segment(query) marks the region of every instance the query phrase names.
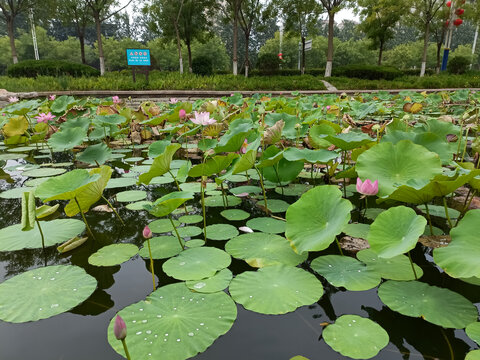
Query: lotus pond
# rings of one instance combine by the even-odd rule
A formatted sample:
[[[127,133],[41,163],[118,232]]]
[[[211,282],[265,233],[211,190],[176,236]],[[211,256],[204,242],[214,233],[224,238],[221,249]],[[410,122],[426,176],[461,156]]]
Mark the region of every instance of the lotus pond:
[[[0,356],[5,359],[235,359],[479,359],[480,247],[479,92],[431,93],[403,92],[395,96],[382,92],[354,97],[332,95],[277,97],[259,94],[247,99],[238,94],[215,100],[146,102],[135,108],[119,98],[79,99],[66,96],[15,102],[0,110],[1,141],[0,148],[0,264]],[[119,335],[118,318],[125,322],[127,336]]]

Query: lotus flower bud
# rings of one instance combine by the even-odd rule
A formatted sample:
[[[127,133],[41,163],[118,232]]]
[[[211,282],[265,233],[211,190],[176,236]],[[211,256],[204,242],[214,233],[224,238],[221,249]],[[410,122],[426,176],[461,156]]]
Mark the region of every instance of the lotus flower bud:
[[[182,119],[186,117],[186,111],[184,109],[180,109],[179,111],[179,115],[180,119]]]
[[[115,321],[113,330],[114,332],[114,334],[117,340],[123,340],[125,339],[127,335],[127,331],[125,322],[124,321],[119,314],[118,316],[117,314]]]
[[[147,224],[143,230],[143,237],[147,239],[151,238],[152,237],[152,233],[151,229],[150,229]]]
[[[360,178],[357,178],[356,188],[358,192],[364,195],[375,195],[379,192],[378,185],[378,180],[376,180],[372,183],[370,179],[366,179],[363,183]]]

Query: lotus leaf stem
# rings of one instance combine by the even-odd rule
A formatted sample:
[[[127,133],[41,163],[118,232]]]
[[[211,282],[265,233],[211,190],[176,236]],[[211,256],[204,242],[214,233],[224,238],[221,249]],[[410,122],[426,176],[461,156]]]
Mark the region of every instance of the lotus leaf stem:
[[[125,225],[125,224],[123,220],[119,214],[113,206],[106,197],[102,195],[102,197],[107,203],[109,207],[110,207],[117,217],[121,222],[124,227]]]
[[[343,162],[342,160],[343,170],[342,170],[344,173],[346,165],[347,152],[345,151],[343,151]],[[344,175],[343,180],[343,186],[344,196],[345,200],[347,198],[346,183],[346,178]]]
[[[446,217],[450,227],[451,229],[453,226],[451,219],[449,215],[447,204],[446,198],[444,197],[443,196],[443,201],[445,212]]]
[[[75,201],[77,204],[79,211],[86,226],[87,230],[94,240],[96,240],[96,239],[91,229],[81,208],[77,198],[75,197],[74,196]]]
[[[471,197],[470,198],[467,204],[466,204],[461,212],[461,213],[457,219],[455,226],[457,225],[461,218],[463,218],[463,217],[468,209],[470,207],[471,203],[476,195],[476,190],[474,190]]]
[[[183,250],[185,249],[181,238],[173,221],[171,214],[168,215],[168,216],[173,228],[175,232],[180,245]]]
[[[341,255],[343,256],[344,255],[340,244],[337,237],[335,237],[335,240],[337,244],[340,254]]]
[[[150,243],[150,239],[147,239],[148,251],[149,251],[150,263],[150,269],[152,276],[153,287],[153,291],[157,290],[156,289],[155,279],[154,270],[154,264],[151,249]]]
[[[465,161],[464,160],[464,158],[467,148],[467,141],[465,141],[465,143],[464,148],[462,153],[461,162]],[[464,138],[468,140],[468,136],[469,134],[470,128],[467,128],[466,137]]]
[[[40,225],[40,223],[38,219],[35,219],[41,236],[42,242],[42,246],[43,250],[45,250],[45,246],[44,235]]]
[[[416,271],[414,267],[414,264],[412,260],[410,252],[407,252],[408,256],[412,269],[415,279],[416,280],[418,280],[418,277]]]
[[[168,170],[168,172],[174,180],[175,183],[177,187],[178,191],[181,191],[181,189],[178,182],[176,178],[171,171],[172,170]],[[183,205],[186,216],[187,215],[189,214],[187,208],[186,204],[184,203]]]
[[[445,338],[447,345],[449,349],[450,357],[451,360],[454,360],[455,358],[453,349],[449,340],[445,332],[441,327],[440,329],[441,331],[444,338]]]
[[[432,223],[429,210],[428,205],[429,204],[425,203],[426,213],[429,226],[430,231],[430,235],[433,235],[433,230]]]
[[[207,241],[206,230],[206,217],[205,200],[204,191],[205,193],[204,184],[204,176],[202,176],[201,179],[201,199],[202,207],[203,223],[203,227],[204,239],[205,243]]]
[[[226,208],[228,205],[228,201],[225,194],[225,190],[223,185],[223,181],[220,185],[221,187],[222,195],[222,199],[224,208]]]
[[[131,360],[130,354],[129,354],[125,339],[120,340],[122,341],[123,346],[127,360]]]
[[[265,188],[263,182],[263,177],[262,175],[256,166],[254,166],[254,167],[256,171],[259,176],[259,179],[262,190],[264,201],[265,209],[265,213],[268,214],[269,212],[267,202],[267,200]]]

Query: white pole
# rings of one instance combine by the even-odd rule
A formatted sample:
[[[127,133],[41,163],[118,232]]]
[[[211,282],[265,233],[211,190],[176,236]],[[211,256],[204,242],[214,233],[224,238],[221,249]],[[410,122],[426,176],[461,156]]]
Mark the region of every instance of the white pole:
[[[472,61],[470,65],[470,69],[472,68],[474,55],[475,53],[477,42],[479,29],[479,25],[478,22],[476,28],[475,32],[474,39],[472,47]]]
[[[33,40],[34,52],[35,60],[39,60],[39,56],[37,40],[35,26],[34,22],[34,18],[33,9],[31,8],[29,12],[29,17],[31,25],[32,39]]]

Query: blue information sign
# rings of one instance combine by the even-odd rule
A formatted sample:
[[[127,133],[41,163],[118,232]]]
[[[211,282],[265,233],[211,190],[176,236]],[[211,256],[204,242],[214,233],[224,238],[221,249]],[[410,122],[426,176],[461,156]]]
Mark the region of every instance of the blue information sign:
[[[148,49],[128,49],[126,50],[127,56],[127,64],[131,66],[149,66],[151,65],[150,56],[150,50]]]

